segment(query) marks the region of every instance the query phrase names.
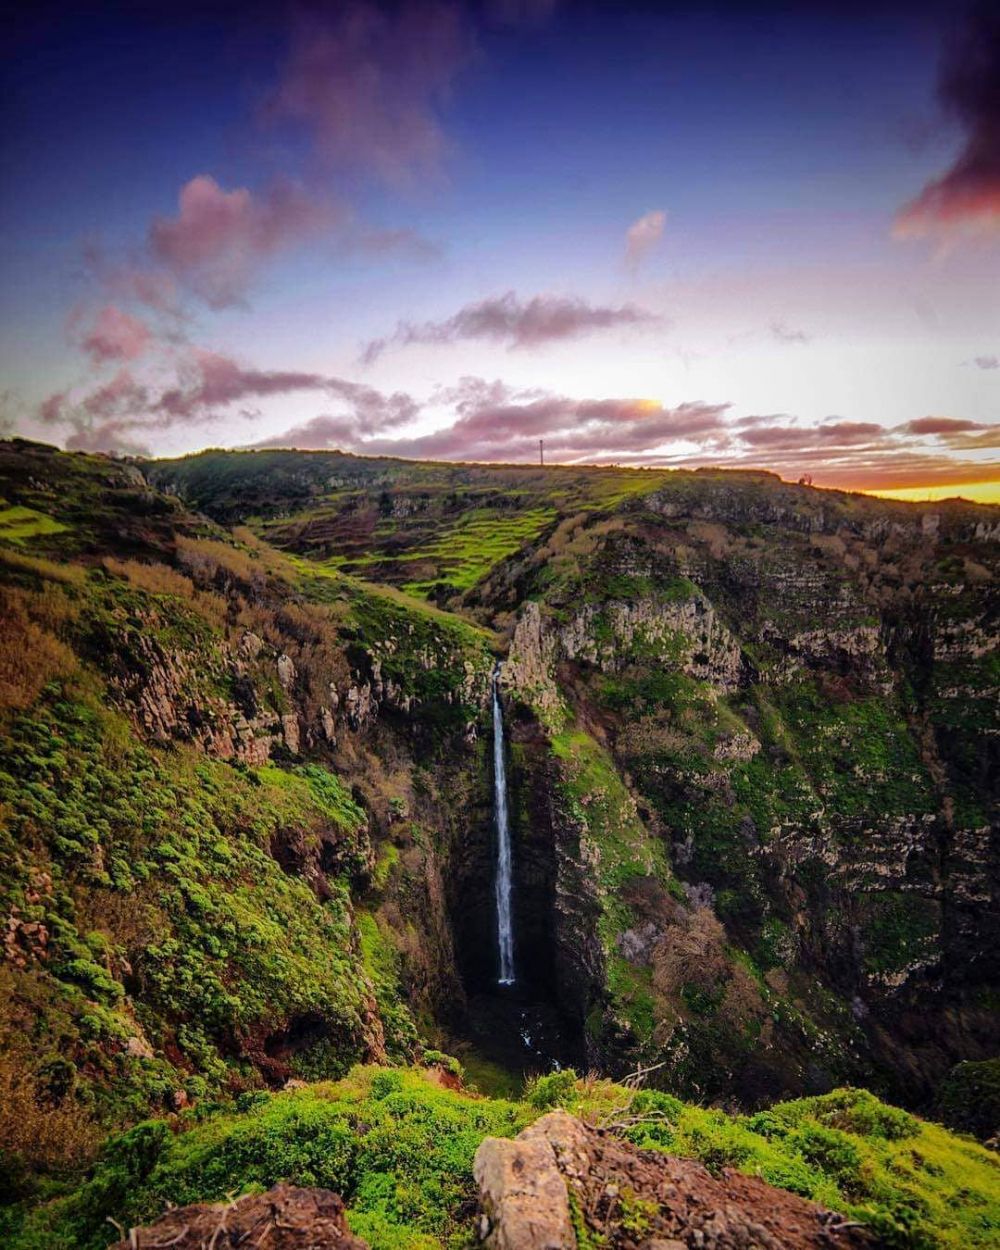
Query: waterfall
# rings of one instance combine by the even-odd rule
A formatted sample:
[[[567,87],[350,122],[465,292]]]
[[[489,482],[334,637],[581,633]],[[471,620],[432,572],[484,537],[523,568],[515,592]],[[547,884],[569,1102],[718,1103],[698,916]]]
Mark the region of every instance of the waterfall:
[[[512,985],[515,981],[511,903],[512,881],[512,859],[509,824],[502,709],[499,692],[500,666],[499,661],[493,673],[492,694],[494,761],[494,805],[497,835],[497,864],[495,884],[499,957],[498,985]]]

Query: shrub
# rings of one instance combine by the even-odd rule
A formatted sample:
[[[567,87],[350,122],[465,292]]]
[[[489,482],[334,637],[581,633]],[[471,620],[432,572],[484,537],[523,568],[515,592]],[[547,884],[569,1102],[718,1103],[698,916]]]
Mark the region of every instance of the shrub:
[[[526,1100],[533,1108],[544,1109],[559,1106],[567,1106],[574,1099],[577,1074],[571,1067],[561,1070],[538,1076],[529,1081],[525,1091]]]

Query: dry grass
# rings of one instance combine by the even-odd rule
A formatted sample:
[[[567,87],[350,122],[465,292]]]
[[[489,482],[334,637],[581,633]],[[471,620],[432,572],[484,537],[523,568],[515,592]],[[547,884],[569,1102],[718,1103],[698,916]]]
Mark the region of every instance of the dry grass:
[[[30,1072],[27,1048],[16,1045],[0,1052],[0,1155],[18,1161],[30,1172],[58,1172],[77,1168],[94,1157],[103,1138],[101,1129],[69,1090],[47,1087],[43,1079]]]
[[[169,594],[191,601],[194,596],[194,585],[190,578],[161,563],[145,563],[135,560],[121,560],[111,557],[105,557],[102,562],[103,567],[113,575],[124,578],[138,588],[153,594]]]
[[[0,565],[15,572],[32,574],[44,580],[54,581],[70,585],[82,585],[86,579],[86,570],[79,565],[63,564],[41,557],[31,556],[0,546]]]
[[[209,539],[193,539],[180,535],[177,539],[177,548],[180,561],[189,571],[197,584],[205,585],[213,582],[220,571],[250,585],[261,585],[266,578],[267,570],[260,560],[247,551],[220,541]]]
[[[78,666],[73,650],[56,636],[54,631],[73,616],[73,606],[57,587],[48,587],[38,594],[7,587],[0,589],[0,620],[4,621],[0,635],[0,710],[23,710],[31,705],[49,681],[70,675]]]
[[[135,560],[119,560],[112,557],[105,557],[101,565],[112,575],[126,579],[130,584],[147,593],[161,595],[169,595],[184,600],[193,608],[211,625],[221,630],[225,628],[227,617],[226,603],[222,596],[212,591],[197,588],[190,577],[161,563],[146,563]]]

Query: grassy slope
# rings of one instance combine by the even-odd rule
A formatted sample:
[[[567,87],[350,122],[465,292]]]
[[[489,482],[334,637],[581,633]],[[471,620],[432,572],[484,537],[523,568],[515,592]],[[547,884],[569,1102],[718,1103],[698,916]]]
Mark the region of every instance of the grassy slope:
[[[441,1087],[437,1070],[356,1068],[346,1079],[285,1093],[246,1095],[236,1108],[203,1106],[169,1125],[153,1120],[110,1142],[90,1180],[30,1212],[11,1212],[6,1243],[15,1250],[98,1250],[107,1243],[108,1217],[125,1226],[155,1217],[165,1204],[220,1199],[282,1180],[331,1188],[347,1197],[351,1227],[379,1250],[431,1250],[474,1245],[474,1188],[470,1166],[478,1143],[487,1135],[512,1136],[551,1105],[561,1105],[596,1120],[637,1116],[627,1135],[641,1147],[702,1159],[711,1169],[733,1166],[839,1210],[874,1228],[884,1246],[969,1249],[993,1245],[1000,1226],[1000,1162],[984,1148],[885,1105],[862,1091],[844,1091],[784,1104],[750,1117],[734,1117],[682,1103],[668,1095],[627,1090],[602,1080],[577,1081],[571,1071],[538,1079],[521,1102],[488,1099]]]
[[[4,495],[28,495],[52,524],[34,525],[31,546],[0,534],[0,605],[6,625],[0,648],[0,913],[7,919],[5,960],[0,966],[0,1191],[16,1194],[35,1171],[73,1166],[88,1155],[103,1131],[191,1097],[261,1086],[273,1068],[267,1040],[306,1020],[317,1036],[290,1061],[302,1075],[337,1075],[385,1043],[390,1055],[408,1054],[416,1033],[398,988],[395,948],[372,918],[352,907],[351,882],[365,882],[370,853],[366,816],[331,767],[284,758],[263,767],[234,767],[187,744],[152,745],[138,730],[117,685],[124,674],[145,674],[154,653],[185,671],[182,698],[201,708],[225,707],[234,697],[231,658],[247,625],[264,630],[279,650],[297,645],[318,652],[323,673],[356,638],[385,649],[383,672],[424,705],[427,739],[462,728],[477,709],[452,696],[471,673],[485,674],[492,663],[488,633],[397,591],[364,586],[334,573],[317,577],[277,554],[194,521],[102,458],[30,452],[30,473],[18,455],[0,450]],[[271,851],[276,839],[327,848],[326,898],[280,866]],[[276,716],[288,710],[287,694],[271,676],[271,666],[244,671],[256,685],[255,698]],[[121,548],[142,558],[119,560]]]

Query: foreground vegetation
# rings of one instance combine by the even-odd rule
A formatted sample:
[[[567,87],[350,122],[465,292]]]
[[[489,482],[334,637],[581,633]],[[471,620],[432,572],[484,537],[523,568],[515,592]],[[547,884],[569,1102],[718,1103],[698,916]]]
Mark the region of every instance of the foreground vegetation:
[[[476,1148],[485,1135],[511,1136],[557,1104],[600,1124],[620,1124],[623,1135],[641,1147],[703,1160],[713,1171],[731,1166],[840,1211],[873,1229],[882,1245],[927,1250],[937,1247],[987,1247],[1000,1234],[1000,1160],[981,1147],[883,1103],[864,1091],[846,1090],[778,1105],[754,1116],[734,1116],[681,1103],[667,1094],[632,1089],[565,1071],[535,1079],[519,1101],[493,1099],[444,1085],[454,1082],[455,1061],[431,1052],[425,1069],[355,1068],[345,1079],[280,1093],[250,1093],[231,1105],[202,1104],[170,1120],[150,1120],[111,1140],[87,1179],[33,1207],[11,1210],[0,1230],[11,1250],[102,1250],[109,1238],[109,1220],[125,1228],[154,1218],[167,1205],[222,1199],[284,1180],[330,1188],[346,1196],[352,1230],[368,1239],[373,1250],[437,1250],[474,1244],[476,1197],[471,1168]]]

